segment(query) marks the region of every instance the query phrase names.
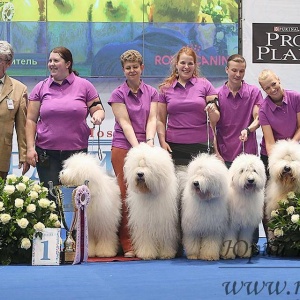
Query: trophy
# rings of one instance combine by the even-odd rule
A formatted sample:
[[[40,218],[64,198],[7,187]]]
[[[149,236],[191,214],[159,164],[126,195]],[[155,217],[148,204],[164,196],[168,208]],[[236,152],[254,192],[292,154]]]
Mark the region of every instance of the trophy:
[[[63,245],[61,253],[61,262],[66,264],[73,263],[75,257],[76,249],[76,241],[75,243],[76,235],[74,230],[76,223],[77,216],[75,207],[73,199],[74,199],[74,192],[76,188],[75,186],[53,186],[53,182],[49,180],[49,191],[51,195],[55,198],[59,213],[62,226],[61,233],[61,237],[63,241]]]
[[[64,241],[61,253],[61,262],[65,264],[75,264],[87,261],[88,255],[88,230],[86,208],[90,200],[90,193],[87,186],[88,182],[87,179],[82,186],[54,186],[52,181],[48,181],[50,194],[56,199],[56,203],[58,207],[61,223],[63,227],[61,231],[61,237]]]

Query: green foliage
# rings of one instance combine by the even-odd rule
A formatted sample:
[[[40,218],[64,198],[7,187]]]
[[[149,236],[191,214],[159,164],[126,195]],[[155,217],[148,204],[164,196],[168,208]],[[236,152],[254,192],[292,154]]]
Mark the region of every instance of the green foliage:
[[[219,1],[218,0],[217,5],[215,5],[211,2],[209,2],[204,6],[201,7],[203,13],[210,15],[211,15],[212,19],[213,19],[214,23],[221,23],[222,21],[226,16],[227,11],[224,11],[224,9],[221,5],[221,1]]]

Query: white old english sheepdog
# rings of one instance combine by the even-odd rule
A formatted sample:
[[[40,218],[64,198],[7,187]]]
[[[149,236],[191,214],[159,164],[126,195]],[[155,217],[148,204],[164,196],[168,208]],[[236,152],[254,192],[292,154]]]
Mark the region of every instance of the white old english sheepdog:
[[[227,232],[226,231],[221,254],[222,259],[233,259],[237,256],[243,258],[252,256],[252,244],[254,231],[259,225],[263,216],[264,194],[264,190],[266,179],[264,164],[258,156],[250,154],[240,154],[233,162],[229,170],[229,224]]]
[[[278,209],[278,201],[284,199],[289,192],[300,192],[300,144],[294,141],[290,140],[279,140],[275,144],[269,157],[269,168],[270,178],[267,185],[266,192],[266,215],[269,219],[272,211]]]
[[[87,207],[88,229],[88,253],[89,257],[113,257],[117,255],[119,245],[118,232],[119,224],[121,216],[121,206],[120,191],[115,179],[106,174],[105,170],[100,166],[99,161],[94,155],[83,153],[79,153],[73,155],[63,162],[63,170],[60,173],[60,180],[63,185],[70,186],[80,186],[88,179],[88,187],[90,191],[91,199]]]
[[[227,226],[228,220],[227,200],[228,188],[227,180],[228,170],[223,162],[214,155],[200,154],[192,160],[188,166],[182,196],[182,218],[181,222],[183,238],[183,244],[186,255],[188,259],[217,260],[220,258],[220,252],[223,240],[224,231]],[[182,174],[179,176],[182,178]]]
[[[266,219],[269,220],[271,216],[271,212],[279,208],[278,202],[281,200],[286,199],[288,193],[293,192],[300,193],[300,146],[297,142],[290,140],[279,140],[273,147],[271,153],[269,157],[269,171],[270,177],[266,188],[265,207],[265,211]],[[269,239],[273,237],[273,233],[268,229],[268,237]]]
[[[154,259],[170,259],[175,257],[179,242],[179,237],[178,202],[177,196],[178,192],[178,185],[173,162],[168,152],[162,148],[158,147],[152,147],[144,143],[140,143],[137,147],[130,149],[125,159],[124,174],[127,184],[127,194],[126,203],[129,211],[128,222],[134,250],[137,257],[147,260]]]

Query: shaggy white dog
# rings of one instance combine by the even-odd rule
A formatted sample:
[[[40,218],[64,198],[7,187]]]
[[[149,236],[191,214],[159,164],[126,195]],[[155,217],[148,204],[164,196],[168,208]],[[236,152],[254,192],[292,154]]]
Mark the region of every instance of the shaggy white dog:
[[[127,184],[127,195],[126,202],[129,210],[128,223],[136,256],[142,259],[167,259],[174,258],[178,249],[179,237],[178,202],[177,198],[178,190],[178,185],[173,162],[168,152],[160,147],[151,147],[144,143],[140,143],[137,147],[133,147],[128,153],[125,160],[124,173]]]
[[[252,253],[252,244],[254,231],[259,225],[263,217],[264,189],[266,181],[266,177],[264,165],[260,158],[254,155],[248,154],[240,154],[233,162],[229,170],[229,224],[228,231],[226,232],[221,255],[225,259],[234,259],[236,256],[241,257],[250,257]]]
[[[227,182],[228,170],[223,162],[221,162],[215,155],[200,154],[192,160],[188,166],[186,176],[186,181],[183,188],[182,201],[182,221],[181,221],[183,237],[183,244],[187,258],[189,259],[218,260],[220,256],[221,244],[222,246],[224,230],[227,226],[228,219],[227,202],[228,185]],[[182,174],[179,175],[182,179]]]
[[[286,198],[287,193],[292,192],[300,192],[300,146],[297,142],[290,140],[279,140],[274,146],[271,153],[269,157],[269,168],[270,178],[267,185],[266,192],[266,216],[269,220],[272,211],[277,209],[279,206],[278,201]]]
[[[87,180],[91,196],[91,200],[87,207],[88,229],[88,253],[89,257],[113,257],[117,255],[119,242],[118,235],[118,231],[121,214],[121,206],[120,191],[115,178],[108,176],[103,168],[100,166],[99,161],[96,157],[90,154],[83,153],[79,153],[71,156],[71,157],[64,161],[62,170],[60,173],[60,179],[62,184],[68,186],[80,186]]]

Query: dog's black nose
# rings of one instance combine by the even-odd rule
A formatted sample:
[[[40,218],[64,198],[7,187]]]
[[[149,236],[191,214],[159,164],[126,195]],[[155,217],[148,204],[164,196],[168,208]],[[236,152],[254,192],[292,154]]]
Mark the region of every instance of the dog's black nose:
[[[284,172],[290,172],[291,170],[292,169],[288,166],[285,166],[284,168]]]
[[[144,175],[144,173],[143,172],[139,172],[138,174],[137,172],[138,177],[142,178]]]
[[[254,179],[248,179],[248,183],[251,184],[255,183],[254,182]]]
[[[194,181],[193,183],[195,187],[199,187],[199,182],[198,181]]]

